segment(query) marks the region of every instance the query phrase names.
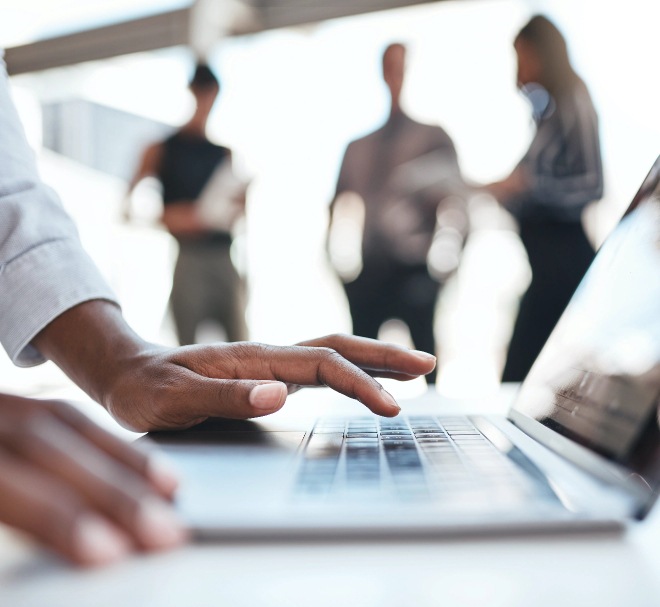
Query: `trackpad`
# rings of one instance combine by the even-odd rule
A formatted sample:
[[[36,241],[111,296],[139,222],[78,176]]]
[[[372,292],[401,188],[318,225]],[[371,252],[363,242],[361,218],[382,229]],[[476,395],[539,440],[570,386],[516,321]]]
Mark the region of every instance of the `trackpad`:
[[[181,482],[177,495],[177,506],[184,518],[192,522],[224,515],[234,519],[238,511],[245,515],[263,512],[265,499],[272,506],[278,502],[283,503],[289,494],[293,476],[295,457],[305,436],[305,431],[266,431],[247,428],[234,430],[192,431],[152,434],[150,438],[156,441],[178,471]]]

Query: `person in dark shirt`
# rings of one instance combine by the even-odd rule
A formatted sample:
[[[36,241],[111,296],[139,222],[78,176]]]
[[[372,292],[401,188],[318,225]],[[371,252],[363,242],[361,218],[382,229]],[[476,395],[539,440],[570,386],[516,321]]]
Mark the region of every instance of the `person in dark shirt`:
[[[582,214],[586,206],[600,198],[603,191],[603,178],[597,116],[587,88],[570,63],[565,39],[553,23],[543,16],[535,16],[521,29],[514,42],[518,65],[518,85],[530,100],[536,125],[536,133],[526,154],[508,177],[486,187],[516,218],[532,272],[531,284],[522,299],[514,328],[502,377],[503,381],[522,382],[594,257],[594,249],[583,228]]]
[[[199,199],[220,166],[231,164],[231,153],[229,149],[210,142],[205,133],[209,115],[220,90],[220,83],[207,65],[198,64],[189,87],[195,98],[196,106],[192,118],[170,137],[147,148],[138,171],[131,184],[131,189],[143,178],[149,176],[157,177],[162,187],[163,209],[162,221],[179,244],[179,253],[174,273],[172,290],[170,299],[179,340],[182,345],[195,343],[197,330],[202,321],[213,320],[221,324],[226,333],[228,341],[241,341],[247,338],[244,310],[245,306],[244,285],[231,260],[231,221],[236,219],[237,213],[220,229],[211,226],[200,211]],[[243,210],[245,199],[241,197],[239,211]]]

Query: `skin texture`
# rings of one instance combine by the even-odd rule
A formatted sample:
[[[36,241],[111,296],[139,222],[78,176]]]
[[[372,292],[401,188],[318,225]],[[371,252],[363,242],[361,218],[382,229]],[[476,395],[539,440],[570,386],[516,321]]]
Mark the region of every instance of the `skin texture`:
[[[395,416],[400,407],[373,377],[384,377],[406,380],[428,373],[436,365],[434,356],[396,346],[345,335],[332,335],[285,347],[246,342],[172,348],[151,344],[138,337],[125,322],[118,307],[109,302],[96,300],[73,307],[49,324],[32,343],[111,413],[120,424],[135,431],[187,428],[213,416],[248,418],[263,416],[282,408],[288,395],[303,386],[325,385],[358,400],[377,415]],[[174,547],[187,539],[169,501],[177,488],[177,479],[164,462],[102,430],[67,403],[29,399],[0,394],[0,522],[17,528],[74,563],[85,566],[108,564],[136,551],[151,551]]]
[[[76,409],[63,402],[41,401],[0,394],[0,521],[15,527],[79,565],[88,566],[106,564],[117,560],[134,550],[158,550],[174,546],[185,540],[185,533],[172,511],[170,500],[177,486],[176,477],[153,455],[129,445],[95,425]]]
[[[427,373],[435,367],[435,357],[396,346],[347,335],[333,335],[290,346],[276,346],[247,342],[167,348],[144,342],[125,323],[118,308],[109,302],[91,301],[73,308],[53,321],[33,342],[40,351],[59,366],[93,398],[106,407],[119,423],[132,430],[145,431],[191,427],[209,417],[251,418],[268,414],[282,408],[288,394],[302,386],[325,385],[359,401],[376,414],[394,417],[400,410],[394,400],[373,377],[389,377],[405,380]]]

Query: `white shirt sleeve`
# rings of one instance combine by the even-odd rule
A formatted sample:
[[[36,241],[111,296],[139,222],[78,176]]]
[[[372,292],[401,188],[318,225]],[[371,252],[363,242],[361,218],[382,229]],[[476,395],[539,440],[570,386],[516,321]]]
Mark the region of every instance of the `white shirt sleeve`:
[[[34,155],[28,144],[15,109],[10,98],[7,74],[0,49],[0,342],[14,363],[20,366],[31,366],[44,362],[44,357],[29,343],[40,331],[63,312],[83,302],[96,299],[115,300],[114,295],[81,245],[75,225],[63,208],[55,192],[40,181]]]

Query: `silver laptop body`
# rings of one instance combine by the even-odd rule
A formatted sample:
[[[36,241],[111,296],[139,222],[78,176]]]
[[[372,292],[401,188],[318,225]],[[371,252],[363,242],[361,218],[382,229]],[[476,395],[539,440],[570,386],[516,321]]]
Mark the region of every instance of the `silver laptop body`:
[[[627,521],[643,518],[653,506],[660,483],[660,157],[614,231],[607,239],[519,391],[507,416],[473,415],[460,411],[447,414],[434,398],[403,406],[403,414],[393,419],[378,418],[337,395],[337,408],[318,419],[313,405],[302,415],[286,410],[259,421],[210,420],[188,431],[150,434],[180,470],[183,481],[176,501],[180,512],[196,536],[217,538],[281,536],[443,535],[534,530],[621,528]]]

